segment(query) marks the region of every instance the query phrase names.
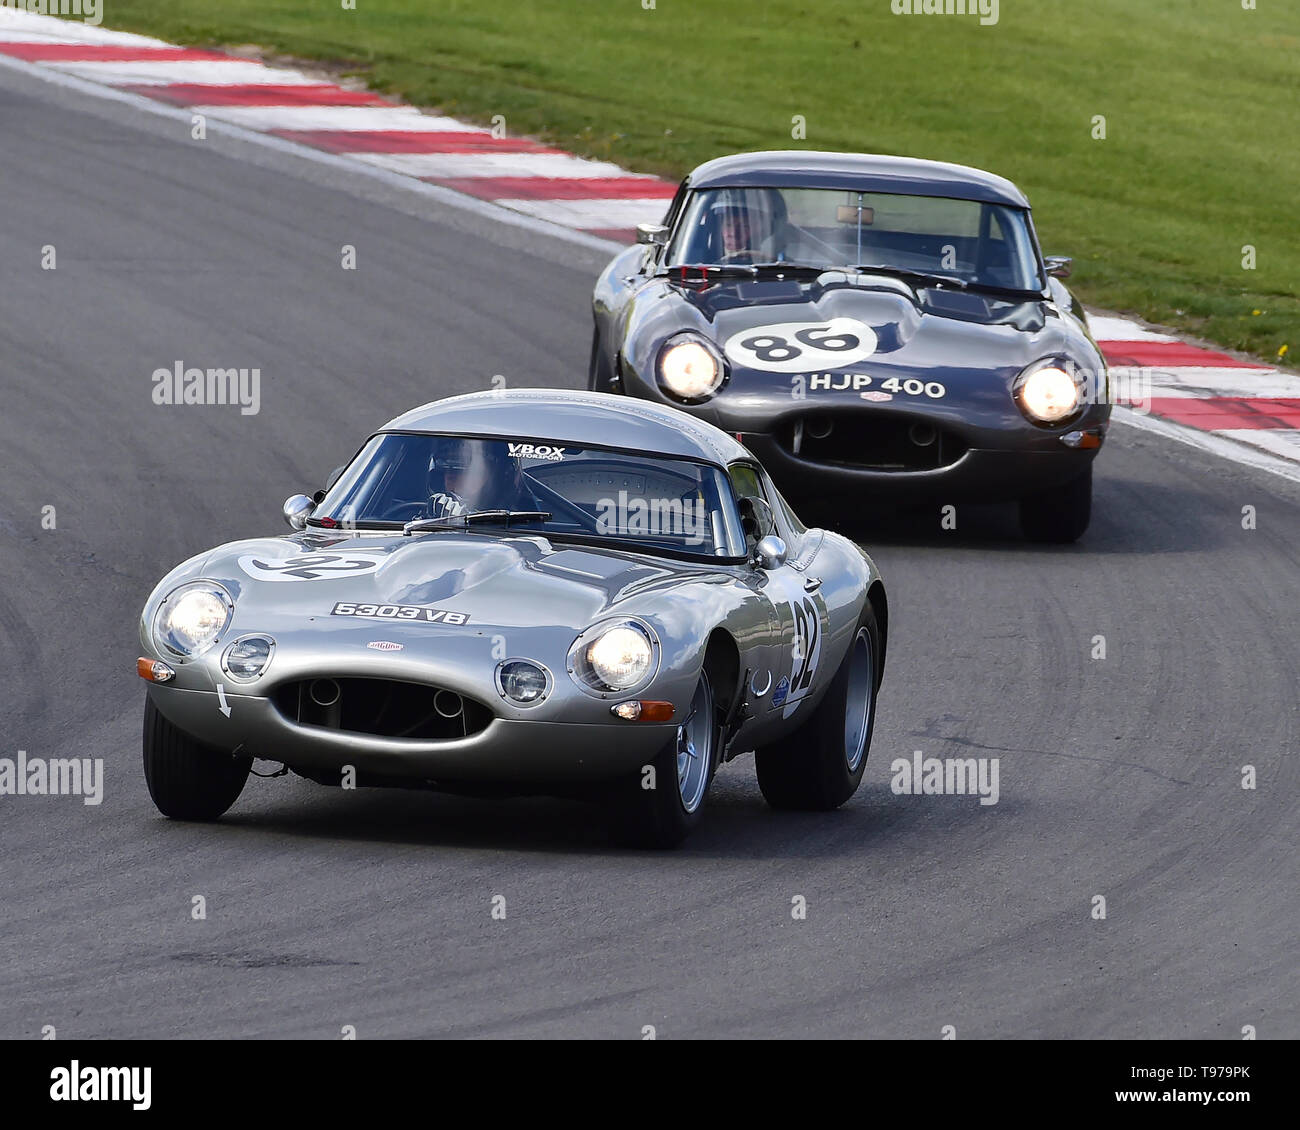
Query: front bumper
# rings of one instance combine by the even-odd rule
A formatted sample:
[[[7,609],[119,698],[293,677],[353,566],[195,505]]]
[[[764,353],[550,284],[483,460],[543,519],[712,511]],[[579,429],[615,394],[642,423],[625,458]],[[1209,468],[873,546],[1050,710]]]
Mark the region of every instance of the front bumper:
[[[604,780],[634,774],[657,755],[674,736],[676,725],[617,721],[601,724],[495,718],[482,730],[465,738],[421,741],[377,736],[291,722],[266,697],[226,693],[229,718],[219,710],[218,695],[213,691],[183,689],[153,684],[147,690],[157,708],[171,723],[200,742],[222,751],[284,763],[296,770],[310,770],[309,775],[340,775],[344,766],[353,766],[364,784],[365,774],[407,780],[413,784],[472,783],[527,786]]]
[[[825,499],[826,494],[852,495],[854,503],[869,506],[874,500],[888,506],[918,503],[972,501],[989,502],[1008,501],[1063,484],[1086,470],[1099,449],[1073,449],[1063,445],[1053,451],[1022,451],[970,449],[950,465],[928,470],[886,471],[805,461],[787,452],[770,433],[740,433],[740,439],[763,464],[782,492],[792,500]]]
[[[821,500],[827,493],[853,496],[853,505],[882,508],[928,502],[996,502],[1014,500],[1064,483],[1086,471],[1104,441],[1112,408],[1105,401],[1089,404],[1077,420],[1053,429],[1029,424],[1011,399],[994,385],[966,394],[955,390],[943,401],[896,400],[886,403],[866,403],[856,392],[807,392],[801,400],[761,386],[750,392],[732,385],[701,405],[684,405],[667,397],[660,388],[631,373],[624,380],[625,394],[674,407],[736,436],[761,461],[783,493],[793,500]],[[941,434],[934,465],[897,458],[901,438],[915,425]],[[843,440],[829,446],[808,439],[814,419],[830,423]],[[1073,447],[1063,438],[1079,432],[1089,432],[1090,447]],[[794,428],[801,424],[805,429],[802,444],[793,443]]]

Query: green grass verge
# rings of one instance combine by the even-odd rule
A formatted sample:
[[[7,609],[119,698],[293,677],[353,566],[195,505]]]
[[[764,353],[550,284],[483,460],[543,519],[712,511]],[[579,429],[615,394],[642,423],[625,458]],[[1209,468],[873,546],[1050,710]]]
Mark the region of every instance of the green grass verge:
[[[1243,9],[1240,0],[1001,0],[998,23],[984,27],[972,16],[894,15],[889,0],[660,0],[649,10],[638,0],[356,0],[355,11],[331,0],[108,0],[105,23],[189,44],[257,44],[284,54],[336,63],[363,74],[375,89],[475,121],[503,114],[511,134],[538,136],[575,152],[674,178],[706,159],[731,151],[802,147],[907,154],[977,165],[1012,178],[1030,195],[1046,252],[1075,255],[1074,289],[1089,303],[1142,315],[1274,361],[1283,347],[1300,344],[1300,225],[1295,222],[1300,171],[1300,5],[1260,0],[1256,11]],[[795,115],[806,119],[806,139],[791,139]],[[1242,268],[1245,245],[1256,248],[1256,269]],[[1093,138],[1096,115],[1105,116],[1105,139]]]

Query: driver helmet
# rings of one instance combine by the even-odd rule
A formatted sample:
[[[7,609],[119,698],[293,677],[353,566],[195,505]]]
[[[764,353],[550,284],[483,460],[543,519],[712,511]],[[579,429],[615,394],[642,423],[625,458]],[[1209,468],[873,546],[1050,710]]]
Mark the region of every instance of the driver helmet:
[[[733,202],[723,201],[713,205],[713,220],[718,239],[717,246],[719,257],[723,258],[745,251],[752,251],[754,247],[752,220],[749,211],[743,204]]]
[[[500,507],[514,479],[513,467],[503,445],[497,442],[459,437],[445,437],[436,441],[431,451],[428,468],[428,489],[431,499],[442,497],[442,508],[452,513]]]

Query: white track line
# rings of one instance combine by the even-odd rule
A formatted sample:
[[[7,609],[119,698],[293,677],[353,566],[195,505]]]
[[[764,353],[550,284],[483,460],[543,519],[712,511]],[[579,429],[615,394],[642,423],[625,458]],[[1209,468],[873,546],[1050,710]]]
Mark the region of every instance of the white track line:
[[[1285,457],[1259,448],[1253,438],[1261,433],[1257,430],[1235,430],[1231,432],[1210,432],[1189,428],[1155,416],[1145,415],[1117,406],[1112,413],[1112,421],[1130,426],[1180,442],[1233,462],[1277,475],[1290,481],[1300,483],[1300,463],[1296,463],[1296,455]]]

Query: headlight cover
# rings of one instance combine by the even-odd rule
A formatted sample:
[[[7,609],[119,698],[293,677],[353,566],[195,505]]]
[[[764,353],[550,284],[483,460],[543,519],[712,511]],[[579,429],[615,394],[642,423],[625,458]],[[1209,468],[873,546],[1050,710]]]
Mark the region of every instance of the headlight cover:
[[[1013,395],[1023,415],[1031,422],[1040,426],[1053,427],[1070,421],[1078,416],[1086,403],[1086,391],[1085,382],[1072,363],[1057,359],[1037,362],[1020,373],[1013,386]]]
[[[155,616],[153,637],[160,650],[181,659],[194,659],[210,650],[229,623],[234,605],[229,595],[223,587],[212,581],[195,581],[180,586],[165,597]]]
[[[725,383],[727,375],[725,363],[716,350],[703,338],[695,334],[681,334],[667,340],[660,349],[656,363],[657,377],[660,387],[676,400],[689,404],[701,403],[712,397]]]
[[[222,669],[237,681],[247,682],[259,678],[269,665],[275,649],[275,641],[269,636],[257,634],[241,637],[229,645],[222,656]]]
[[[545,700],[552,689],[552,678],[545,666],[527,659],[507,659],[499,664],[496,671],[496,683],[499,695],[512,705],[520,707],[534,706]]]
[[[570,650],[568,662],[569,673],[581,687],[604,697],[613,694],[624,695],[642,688],[652,680],[657,672],[660,654],[659,642],[652,629],[642,621],[629,619],[596,625],[579,636]]]

